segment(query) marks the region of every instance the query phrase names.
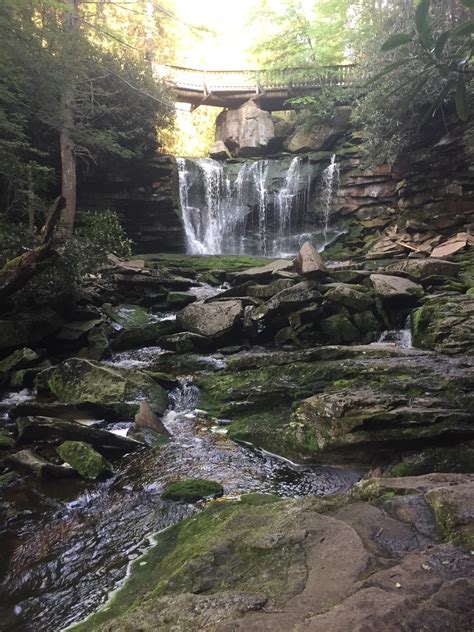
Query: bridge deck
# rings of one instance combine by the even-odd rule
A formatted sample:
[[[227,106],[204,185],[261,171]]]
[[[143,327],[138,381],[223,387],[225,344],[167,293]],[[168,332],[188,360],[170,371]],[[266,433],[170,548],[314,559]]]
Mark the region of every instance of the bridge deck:
[[[352,84],[355,66],[351,65],[332,66],[315,69],[314,74],[308,79],[307,70],[302,68],[267,71],[246,70],[226,71],[213,70],[209,71],[168,65],[156,67],[156,73],[174,86],[177,101],[191,104],[194,109],[202,104],[220,107],[237,107],[252,98],[258,102],[259,107],[272,111],[288,109],[285,103],[289,98],[302,96],[325,86],[347,86]]]

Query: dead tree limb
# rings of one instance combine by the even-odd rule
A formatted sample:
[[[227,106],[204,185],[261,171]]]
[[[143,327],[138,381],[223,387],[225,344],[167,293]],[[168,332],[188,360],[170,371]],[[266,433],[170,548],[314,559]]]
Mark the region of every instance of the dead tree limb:
[[[55,201],[49,210],[46,221],[39,234],[38,243],[35,247],[7,262],[0,271],[0,301],[7,299],[13,294],[24,287],[30,279],[50,265],[55,260],[55,253],[53,249],[53,240],[54,232],[60,218],[61,212],[65,206],[65,202],[64,198],[60,196]]]

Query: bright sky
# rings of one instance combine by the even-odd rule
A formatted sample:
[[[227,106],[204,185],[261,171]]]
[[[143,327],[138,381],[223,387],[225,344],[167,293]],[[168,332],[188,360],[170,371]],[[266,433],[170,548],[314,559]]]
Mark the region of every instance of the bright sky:
[[[256,28],[249,23],[251,13],[258,5],[257,0],[175,0],[176,11],[182,20],[197,26],[201,25],[216,32],[216,36],[204,34],[198,39],[194,37],[189,41],[183,41],[179,54],[178,64],[202,67],[210,69],[239,69],[248,65],[248,60],[247,50],[258,35]]]

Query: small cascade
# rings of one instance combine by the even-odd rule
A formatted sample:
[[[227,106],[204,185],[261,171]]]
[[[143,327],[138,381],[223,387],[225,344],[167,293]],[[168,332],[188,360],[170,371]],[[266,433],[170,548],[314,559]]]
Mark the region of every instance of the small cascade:
[[[336,154],[333,154],[330,165],[323,171],[322,178],[321,194],[322,212],[323,238],[323,248],[329,244],[328,236],[331,218],[331,213],[333,206],[333,198],[340,185],[340,169],[338,164],[336,161]]]

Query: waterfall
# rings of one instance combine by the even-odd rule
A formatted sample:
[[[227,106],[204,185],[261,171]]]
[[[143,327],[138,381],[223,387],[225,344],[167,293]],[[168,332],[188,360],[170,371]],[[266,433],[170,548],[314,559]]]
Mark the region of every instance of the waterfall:
[[[333,154],[331,160],[330,165],[323,171],[322,178],[321,196],[322,208],[323,240],[323,248],[328,245],[328,233],[330,225],[330,219],[333,202],[333,198],[339,187],[340,183],[340,170],[339,166],[336,162],[336,154]]]
[[[267,195],[266,182],[268,171],[268,161],[264,160],[259,160],[252,165],[249,171],[253,179],[258,198],[258,233],[260,252],[263,256],[267,256],[267,224],[266,220],[267,208]]]
[[[268,256],[289,256],[297,252],[301,242],[321,234],[316,214],[308,212],[312,182],[314,178],[312,165],[304,156],[284,157],[278,160],[264,159],[252,161],[224,163],[206,158],[193,159],[177,158],[179,174],[179,190],[188,254],[232,254]],[[321,194],[326,216],[324,238],[326,243],[332,195],[338,185],[338,169],[334,158],[323,174],[324,185]]]
[[[308,167],[307,176],[304,188],[301,187],[302,183],[302,157],[294,157],[291,162],[286,176],[284,185],[277,195],[275,202],[275,211],[278,230],[275,241],[274,248],[275,252],[280,255],[291,250],[291,237],[298,224],[303,220],[306,213],[310,195],[311,187],[311,171]]]

